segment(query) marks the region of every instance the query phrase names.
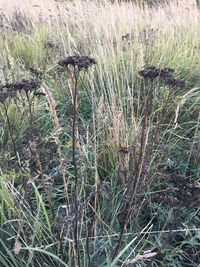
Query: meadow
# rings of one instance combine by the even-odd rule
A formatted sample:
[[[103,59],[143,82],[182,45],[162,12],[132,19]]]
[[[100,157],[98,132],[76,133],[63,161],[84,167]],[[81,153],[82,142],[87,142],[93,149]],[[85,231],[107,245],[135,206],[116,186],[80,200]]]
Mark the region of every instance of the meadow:
[[[115,267],[119,266],[154,267],[199,267],[200,259],[200,9],[195,0],[175,0],[152,4],[154,1],[110,1],[106,0],[36,1],[9,0],[0,5],[0,267]]]

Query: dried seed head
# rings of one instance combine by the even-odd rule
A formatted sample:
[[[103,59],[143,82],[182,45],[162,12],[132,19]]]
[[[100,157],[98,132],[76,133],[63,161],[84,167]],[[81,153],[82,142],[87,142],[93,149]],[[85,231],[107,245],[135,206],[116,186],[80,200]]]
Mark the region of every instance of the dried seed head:
[[[164,69],[160,69],[160,76],[171,76],[174,71],[174,69],[168,68],[162,68]]]
[[[15,83],[7,84],[3,87],[8,89],[8,91],[23,91],[23,90],[27,92],[30,91],[34,91],[38,89],[41,85],[42,81],[40,80],[26,80],[24,79]]]
[[[59,61],[58,64],[62,67],[68,68],[70,65],[79,70],[82,70],[87,69],[94,64],[96,64],[96,60],[88,56],[70,56],[66,58]]]
[[[145,79],[153,80],[157,78],[158,76],[159,78],[159,69],[155,68],[157,67],[151,66],[153,67],[148,67],[140,71],[139,70],[139,75],[141,76]]]
[[[174,70],[170,68],[162,68],[164,69],[157,68],[153,66],[149,67],[148,67],[144,69],[139,72],[139,75],[146,79],[148,79],[152,80],[157,78],[158,77],[163,77],[161,78],[167,77],[172,75],[172,72],[174,72]]]
[[[171,77],[165,77],[163,80],[164,83],[170,87],[177,87],[184,88],[186,86],[184,81],[176,79],[177,78]]]
[[[185,87],[185,83],[182,81],[175,78],[174,78],[173,74],[174,70],[170,68],[162,68],[162,69],[151,66],[152,67],[148,67],[140,71],[139,70],[139,75],[143,77],[144,79],[152,81],[158,78],[162,83],[168,86],[173,87]]]

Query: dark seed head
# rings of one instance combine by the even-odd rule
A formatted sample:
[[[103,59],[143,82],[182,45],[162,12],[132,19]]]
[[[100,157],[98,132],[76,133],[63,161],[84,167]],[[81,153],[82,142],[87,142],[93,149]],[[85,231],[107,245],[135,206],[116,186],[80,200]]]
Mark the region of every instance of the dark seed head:
[[[164,69],[159,69],[159,75],[161,78],[172,77],[172,74],[174,70],[170,68],[162,68]]]
[[[184,88],[186,86],[184,81],[176,79],[177,78],[171,77],[165,77],[163,81],[164,81],[164,83],[170,87],[177,87]]]
[[[13,83],[7,84],[3,87],[8,89],[8,91],[23,91],[23,90],[27,92],[30,91],[34,91],[40,87],[42,82],[43,81],[37,80],[26,80],[24,79],[20,81],[15,83]]]
[[[96,64],[96,60],[88,56],[70,56],[66,58],[59,61],[58,64],[62,67],[68,68],[70,65],[79,70],[82,70],[87,69],[94,64]]]
[[[140,71],[139,70],[139,75],[145,79],[148,80],[152,81],[158,78],[164,84],[171,87],[185,87],[185,83],[182,81],[175,78],[174,78],[173,74],[174,70],[170,68],[157,68],[153,66],[149,67],[148,67]]]
[[[160,73],[159,69],[153,66],[152,67],[148,67],[140,71],[139,70],[139,75],[143,77],[145,79],[153,80],[157,78],[158,76],[159,78],[159,73]]]
[[[152,80],[157,78],[158,77],[164,77],[162,78],[166,77],[171,76],[174,71],[173,69],[169,68],[162,68],[164,69],[157,68],[153,66],[149,67],[148,67],[144,69],[139,72],[139,75],[146,79],[148,79]]]

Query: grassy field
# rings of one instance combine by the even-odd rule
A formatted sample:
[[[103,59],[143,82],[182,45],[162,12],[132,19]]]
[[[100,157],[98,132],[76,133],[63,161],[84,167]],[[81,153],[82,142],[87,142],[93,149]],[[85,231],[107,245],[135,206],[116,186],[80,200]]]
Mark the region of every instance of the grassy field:
[[[0,267],[96,267],[134,266],[139,267],[172,267],[199,267],[200,259],[200,41],[200,11],[195,0],[168,1],[166,4],[150,6],[137,4],[132,1],[28,1],[10,1],[0,4],[0,187]]]

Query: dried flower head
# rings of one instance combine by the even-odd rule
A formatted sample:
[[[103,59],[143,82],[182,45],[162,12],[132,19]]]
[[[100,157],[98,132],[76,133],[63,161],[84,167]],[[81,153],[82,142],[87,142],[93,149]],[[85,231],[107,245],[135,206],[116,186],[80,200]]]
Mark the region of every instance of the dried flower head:
[[[12,83],[4,85],[4,88],[7,88],[9,92],[10,91],[22,91],[24,90],[26,92],[30,91],[34,91],[38,89],[41,85],[42,81],[40,80],[28,80],[22,79],[22,80],[15,83]]]
[[[79,71],[82,70],[87,69],[94,64],[96,64],[96,60],[88,56],[80,56],[76,55],[74,56],[69,56],[66,58],[59,61],[58,64],[62,67],[69,68],[69,66],[73,66],[73,67],[78,69]]]
[[[186,86],[184,81],[177,79],[173,77],[165,77],[163,80],[164,84],[168,85],[170,87],[177,87],[184,88]]]
[[[182,81],[175,78],[174,78],[173,74],[174,70],[170,68],[157,68],[153,66],[149,67],[148,67],[140,71],[139,70],[139,75],[143,77],[145,79],[152,81],[158,78],[162,83],[167,85],[171,87],[185,87],[185,83]]]
[[[157,68],[153,66],[152,67],[148,67],[140,71],[139,70],[139,75],[143,77],[144,79],[148,79],[153,80],[157,78],[158,76],[159,78],[159,72]]]
[[[174,71],[173,69],[169,68],[162,68],[164,69],[157,68],[153,66],[149,67],[148,67],[144,69],[139,72],[140,76],[144,77],[143,78],[152,80],[157,78],[158,77],[162,77],[162,78],[166,77],[171,76]]]

